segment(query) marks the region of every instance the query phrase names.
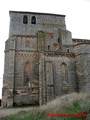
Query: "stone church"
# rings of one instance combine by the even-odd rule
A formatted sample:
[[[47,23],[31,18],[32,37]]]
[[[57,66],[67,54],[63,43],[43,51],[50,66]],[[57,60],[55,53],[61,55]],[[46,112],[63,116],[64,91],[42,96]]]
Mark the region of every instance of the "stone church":
[[[54,99],[59,96],[60,96],[74,92],[89,92],[90,90],[90,40],[82,39],[72,39],[72,35],[71,32],[66,29],[65,19],[65,15],[51,14],[46,13],[26,12],[15,11],[11,11],[9,12],[10,16],[10,22],[9,37],[7,41],[6,39],[5,46],[5,55],[4,74],[3,78],[2,99],[2,106],[5,107],[10,107],[22,105],[41,105],[46,103]]]

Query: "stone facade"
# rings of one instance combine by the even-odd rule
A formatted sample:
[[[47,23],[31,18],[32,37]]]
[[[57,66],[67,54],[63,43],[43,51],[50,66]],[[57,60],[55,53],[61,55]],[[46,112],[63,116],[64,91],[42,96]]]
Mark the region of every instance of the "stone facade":
[[[59,96],[73,92],[77,91],[78,93],[79,91],[88,92],[90,89],[90,41],[88,40],[76,39],[72,39],[71,32],[67,30],[66,31],[65,19],[65,15],[50,14],[44,13],[21,12],[15,11],[10,11],[10,24],[9,37],[5,44],[5,59],[4,72],[2,94],[2,106],[5,107],[12,107],[15,105],[34,105],[38,104],[41,105],[46,103],[54,99]]]

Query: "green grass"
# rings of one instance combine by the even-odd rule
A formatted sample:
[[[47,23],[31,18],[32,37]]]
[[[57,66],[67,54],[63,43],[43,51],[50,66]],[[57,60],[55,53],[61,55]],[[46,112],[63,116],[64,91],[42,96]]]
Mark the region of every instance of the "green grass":
[[[5,120],[83,120],[82,117],[73,117],[69,116],[65,117],[66,116],[62,117],[58,116],[59,117],[53,116],[48,116],[48,113],[57,113],[61,114],[62,112],[62,114],[67,113],[69,115],[71,115],[73,113],[77,114],[87,110],[90,108],[90,94],[83,93],[77,94],[79,93],[75,93],[67,95],[66,95],[59,98],[57,98],[49,103],[46,104],[48,105],[44,105],[38,108],[31,110],[28,112],[26,112],[22,111],[15,115],[11,115],[5,118]],[[90,120],[90,118],[88,119]]]

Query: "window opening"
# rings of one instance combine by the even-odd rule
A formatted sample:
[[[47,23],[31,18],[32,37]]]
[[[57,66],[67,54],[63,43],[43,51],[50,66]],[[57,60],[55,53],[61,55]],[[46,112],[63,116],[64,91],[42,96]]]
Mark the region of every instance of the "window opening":
[[[67,49],[67,52],[69,52],[69,49]]]
[[[48,50],[50,50],[50,45],[48,45]]]
[[[28,16],[26,15],[24,15],[23,19],[23,23],[26,24],[28,23]]]
[[[34,16],[32,16],[31,20],[31,24],[36,24],[36,17]]]

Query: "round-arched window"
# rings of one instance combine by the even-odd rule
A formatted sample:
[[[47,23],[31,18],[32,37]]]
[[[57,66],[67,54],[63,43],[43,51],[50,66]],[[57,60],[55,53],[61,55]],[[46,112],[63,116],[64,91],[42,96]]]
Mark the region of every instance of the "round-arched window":
[[[34,16],[32,16],[31,20],[31,24],[36,24],[36,17]]]
[[[26,15],[24,15],[23,19],[23,23],[26,24],[28,23],[28,16]]]

